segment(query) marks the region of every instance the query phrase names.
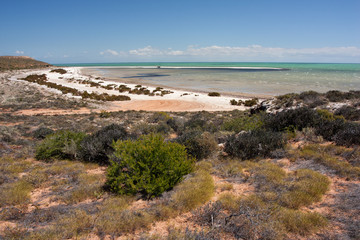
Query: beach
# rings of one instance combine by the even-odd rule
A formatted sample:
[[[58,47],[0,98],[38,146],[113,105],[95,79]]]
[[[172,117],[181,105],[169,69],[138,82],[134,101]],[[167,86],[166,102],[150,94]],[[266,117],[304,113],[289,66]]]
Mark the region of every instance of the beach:
[[[75,110],[71,113],[84,113],[104,111],[126,111],[130,110],[157,111],[167,111],[171,112],[184,111],[229,111],[237,109],[242,110],[248,109],[248,107],[240,106],[234,106],[230,104],[230,100],[234,99],[234,96],[229,95],[225,95],[210,97],[207,92],[187,91],[163,86],[149,85],[141,85],[141,88],[146,89],[152,92],[160,88],[166,93],[164,94],[156,94],[153,96],[142,94],[137,94],[126,92],[120,92],[114,89],[122,85],[134,90],[142,83],[140,78],[138,82],[134,79],[120,79],[122,78],[110,79],[95,75],[90,75],[86,68],[80,67],[65,67],[66,73],[62,74],[55,72],[51,72],[52,69],[31,70],[26,70],[20,71],[12,75],[9,79],[13,81],[23,81],[21,79],[33,74],[37,75],[41,75],[45,74],[47,78],[47,82],[54,83],[83,92],[114,95],[121,95],[130,97],[131,101],[109,101],[105,102],[99,107],[95,109],[85,109]],[[19,114],[44,114],[47,112],[52,115],[57,114],[62,114],[65,112],[61,110],[31,109],[33,110],[20,112]],[[49,88],[42,86],[37,86],[54,93],[61,94],[59,90]],[[242,96],[235,99],[244,101],[252,98],[251,97]],[[66,97],[73,98],[82,98],[79,96],[74,96],[71,94],[66,94]],[[96,83],[99,86],[91,86],[90,82]],[[264,100],[266,96],[257,96]],[[86,80],[87,84],[84,83]]]

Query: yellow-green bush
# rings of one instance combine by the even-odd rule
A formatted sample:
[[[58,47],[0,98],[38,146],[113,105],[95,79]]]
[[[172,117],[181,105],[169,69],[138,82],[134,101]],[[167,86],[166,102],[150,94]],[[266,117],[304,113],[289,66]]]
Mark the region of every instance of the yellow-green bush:
[[[135,141],[118,141],[113,145],[115,150],[113,157],[111,159],[111,165],[108,169],[106,185],[112,191],[119,194],[135,194],[140,193],[145,197],[150,198],[154,196],[158,196],[164,192],[174,187],[177,183],[181,181],[184,175],[192,171],[194,159],[188,157],[184,146],[176,143],[164,142],[163,136],[150,134]]]

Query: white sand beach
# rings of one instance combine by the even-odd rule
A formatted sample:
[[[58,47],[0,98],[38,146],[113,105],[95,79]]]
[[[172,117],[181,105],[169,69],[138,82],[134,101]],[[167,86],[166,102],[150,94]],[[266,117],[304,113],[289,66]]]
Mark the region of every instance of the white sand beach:
[[[206,93],[185,91],[176,89],[164,88],[164,90],[170,90],[172,93],[161,96],[158,95],[152,96],[141,94],[134,94],[127,92],[119,92],[118,90],[110,89],[110,90],[97,86],[91,86],[80,81],[93,82],[105,87],[110,85],[116,88],[122,85],[134,89],[137,84],[133,83],[127,83],[124,78],[124,82],[114,81],[97,76],[87,75],[82,73],[83,67],[66,67],[65,69],[68,73],[62,74],[55,72],[51,72],[52,69],[33,70],[26,70],[20,71],[10,77],[10,80],[19,81],[23,81],[22,78],[32,74],[46,74],[47,81],[71,88],[90,93],[97,93],[99,94],[106,93],[110,95],[123,95],[128,96],[132,99],[129,101],[109,101],[104,104],[102,110],[113,111],[139,110],[152,111],[210,111],[230,111],[235,109],[244,110],[247,108],[243,106],[232,106],[229,101],[235,97],[227,96],[211,97]],[[38,85],[38,86],[57,93],[62,94],[59,90],[53,89]],[[156,86],[146,86],[142,85],[142,87],[152,91],[156,89]],[[79,96],[74,96],[70,94],[65,94],[70,98],[82,98]],[[250,98],[235,98],[237,100],[245,100]],[[82,113],[85,111],[82,108]]]

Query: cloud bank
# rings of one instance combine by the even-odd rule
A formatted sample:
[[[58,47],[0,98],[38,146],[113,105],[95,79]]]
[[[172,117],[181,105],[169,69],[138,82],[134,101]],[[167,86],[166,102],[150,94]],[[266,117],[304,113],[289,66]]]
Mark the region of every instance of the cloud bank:
[[[19,55],[24,54],[24,51],[16,50],[15,53]]]
[[[190,59],[188,60],[209,61],[337,61],[360,62],[360,48],[351,46],[347,47],[333,47],[311,48],[292,48],[266,47],[259,45],[252,45],[244,47],[216,46],[216,45],[204,47],[190,46],[183,50],[175,50],[171,48],[163,49],[155,48],[149,45],[143,48],[134,49],[132,50],[119,52],[109,49],[99,53],[103,55],[121,56],[133,59],[162,60],[173,61]]]

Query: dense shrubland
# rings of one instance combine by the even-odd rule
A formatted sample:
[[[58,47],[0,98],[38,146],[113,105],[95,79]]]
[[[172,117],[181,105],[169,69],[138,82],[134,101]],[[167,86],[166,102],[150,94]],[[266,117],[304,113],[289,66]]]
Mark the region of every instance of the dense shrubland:
[[[1,126],[0,143],[0,221],[14,221],[18,226],[6,228],[0,236],[11,239],[47,239],[86,238],[92,235],[114,238],[129,233],[129,238],[156,239],[183,239],[187,237],[195,239],[220,239],[233,238],[256,239],[289,239],[319,237],[330,238],[335,217],[328,212],[321,214],[317,212],[318,203],[323,200],[330,186],[336,184],[332,176],[352,184],[360,178],[359,145],[359,123],[355,122],[356,108],[344,109],[332,112],[304,107],[270,114],[263,112],[258,114],[236,111],[216,113],[202,112],[193,113],[106,112],[83,115],[57,116],[17,116],[0,114],[0,122],[21,123],[14,126]],[[157,221],[165,221],[179,216],[196,225],[197,229],[169,229],[166,236],[152,235],[147,233]],[[51,198],[60,205],[40,207],[32,200],[33,192],[42,188],[48,189]],[[350,215],[342,216],[343,228],[356,240],[356,221]],[[309,92],[297,97],[303,101],[322,100],[324,96]],[[35,156],[43,161],[29,161],[29,156]],[[35,204],[35,208],[26,213],[28,204]],[[347,211],[343,203],[339,212]],[[151,200],[138,203],[139,198]],[[336,208],[336,203],[328,208]],[[250,192],[242,191],[248,187]]]

